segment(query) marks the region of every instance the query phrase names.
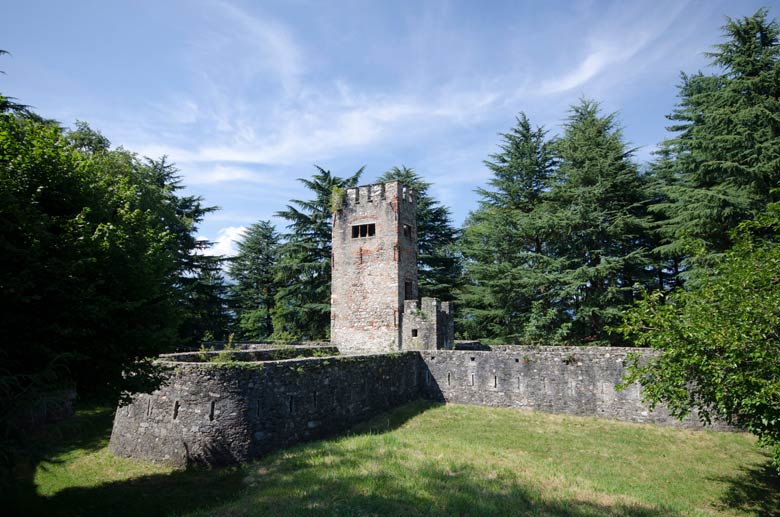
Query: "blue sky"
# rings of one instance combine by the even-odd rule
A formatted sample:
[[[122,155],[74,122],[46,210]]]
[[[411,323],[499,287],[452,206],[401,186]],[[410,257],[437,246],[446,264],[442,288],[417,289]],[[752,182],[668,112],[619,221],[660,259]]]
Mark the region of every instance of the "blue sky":
[[[243,228],[261,219],[272,219],[282,231],[283,223],[272,216],[292,199],[308,196],[296,178],[312,176],[315,163],[343,177],[366,165],[362,183],[370,183],[392,166],[408,165],[433,184],[431,194],[451,209],[457,226],[478,203],[474,191],[490,178],[482,161],[497,149],[499,134],[511,128],[520,110],[556,135],[569,106],[583,96],[600,101],[605,112],[617,111],[627,140],[639,149],[636,160],[646,162],[656,144],[665,137],[665,116],[674,106],[679,73],[707,69],[706,51],[719,41],[725,16],[742,17],[767,4],[771,17],[780,17],[780,10],[775,2],[731,1],[416,1],[356,2],[288,0],[284,1],[28,1],[6,2],[0,22],[0,47],[13,53],[0,59],[0,91],[35,107],[38,112],[68,125],[84,119],[115,144],[154,158],[165,154],[179,166],[187,190],[222,208],[202,223],[199,234],[217,243],[216,251],[228,254]]]

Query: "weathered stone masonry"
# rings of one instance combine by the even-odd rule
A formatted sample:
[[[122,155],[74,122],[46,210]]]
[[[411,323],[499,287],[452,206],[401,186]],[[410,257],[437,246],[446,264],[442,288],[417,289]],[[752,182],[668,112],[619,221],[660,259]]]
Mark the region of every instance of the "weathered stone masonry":
[[[624,376],[627,356],[631,351],[648,357],[655,352],[644,349],[581,347],[491,347],[471,342],[471,350],[453,350],[452,305],[430,298],[417,299],[415,193],[397,182],[348,189],[334,210],[333,229],[331,341],[334,346],[275,348],[264,344],[233,353],[231,363],[209,363],[222,354],[197,352],[163,355],[161,360],[175,368],[166,385],[149,395],[137,395],[130,406],[117,409],[110,444],[113,453],[180,465],[232,463],[249,460],[276,449],[339,432],[375,414],[421,397],[439,401],[534,410],[611,418],[628,421],[701,427],[694,416],[679,424],[663,407],[652,411],[642,402],[638,384],[617,392],[616,387]],[[338,356],[338,353],[374,355]]]
[[[117,410],[110,446],[115,454],[149,459],[181,466],[192,464],[221,464],[245,461],[298,442],[324,437],[343,430],[373,415],[421,397],[446,402],[527,409],[687,427],[702,427],[693,416],[680,424],[662,407],[651,412],[642,401],[638,384],[619,393],[615,388],[625,373],[624,363],[629,352],[652,353],[625,348],[517,347],[507,351],[461,351],[439,350],[358,356],[297,359],[244,364],[178,363],[168,385],[150,395],[139,395],[131,405]]]
[[[418,398],[421,362],[415,352],[382,355],[299,359],[260,363],[168,363],[175,368],[167,385],[149,395],[138,395],[130,406],[117,409],[110,445],[115,454],[159,461],[179,466],[194,464],[225,464],[243,461],[298,442],[326,436],[345,429],[375,414]]]
[[[615,388],[624,378],[629,353],[637,353],[647,358],[656,353],[648,349],[609,347],[553,347],[504,347],[489,351],[440,351],[420,352],[425,365],[421,387],[425,397],[444,402],[524,409],[587,416],[593,416],[635,422],[659,424],[690,428],[702,428],[695,413],[681,422],[671,416],[666,408],[659,406],[652,410],[643,402],[639,384],[633,384],[620,391]],[[715,423],[713,429],[728,429],[726,425]]]
[[[331,343],[339,347],[341,353],[372,353],[414,349],[438,348],[441,343],[452,344],[452,315],[449,304],[441,304],[433,299],[418,306],[416,193],[397,181],[346,189],[343,198],[335,201],[332,230],[331,292]],[[415,308],[415,315],[426,315],[432,302],[438,305],[432,320],[424,321],[410,314],[407,308]]]

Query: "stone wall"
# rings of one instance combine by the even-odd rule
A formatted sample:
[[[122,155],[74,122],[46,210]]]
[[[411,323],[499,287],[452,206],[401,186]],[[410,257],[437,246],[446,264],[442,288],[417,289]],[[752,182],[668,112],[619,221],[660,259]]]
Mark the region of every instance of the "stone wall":
[[[359,356],[343,356],[248,363],[166,363],[174,367],[168,384],[150,395],[138,395],[131,405],[117,410],[110,445],[114,454],[150,459],[180,466],[195,464],[223,464],[245,461],[283,447],[337,433],[376,414],[421,397],[444,402],[505,407],[697,428],[702,426],[694,416],[680,423],[661,407],[651,412],[642,400],[638,384],[619,392],[615,388],[624,375],[627,355],[632,352],[649,355],[654,352],[644,349],[587,347],[506,347],[501,350],[485,351],[429,350]],[[713,429],[734,430],[724,425],[716,424]]]
[[[287,346],[281,347],[277,345],[273,347],[269,345],[268,347],[243,350],[232,350],[228,351],[216,350],[181,352],[159,355],[163,361],[184,362],[209,362],[224,358],[233,361],[253,362],[279,360],[297,358],[332,356],[340,354],[338,348],[331,346]]]
[[[695,428],[702,427],[695,414],[681,422],[671,417],[664,407],[656,407],[652,412],[642,400],[640,385],[634,384],[621,391],[615,389],[623,378],[628,354],[634,352],[649,357],[654,351],[646,349],[607,347],[518,347],[497,347],[490,351],[447,351],[443,350],[420,352],[426,366],[422,385],[423,393],[429,398],[446,402],[536,410],[548,412],[600,417],[635,422],[653,423]],[[715,429],[728,429],[724,424],[715,424]]]
[[[424,350],[447,349],[451,348],[454,340],[454,320],[450,302],[442,302],[435,298],[423,297],[421,301],[411,300],[406,300],[404,306],[403,335],[403,349],[408,350]]]
[[[416,234],[416,205],[413,191],[396,181],[347,189],[341,207],[333,212],[332,245],[331,341],[344,353],[370,353],[396,351],[400,349],[404,298],[417,299]]]
[[[117,409],[110,444],[111,450],[118,455],[149,459],[179,466],[194,464],[225,464],[243,461],[298,442],[322,437],[345,429],[377,413],[418,398],[421,362],[416,352],[381,355],[299,359],[258,363],[167,363],[174,368],[167,385],[149,395],[138,395],[130,406]]]

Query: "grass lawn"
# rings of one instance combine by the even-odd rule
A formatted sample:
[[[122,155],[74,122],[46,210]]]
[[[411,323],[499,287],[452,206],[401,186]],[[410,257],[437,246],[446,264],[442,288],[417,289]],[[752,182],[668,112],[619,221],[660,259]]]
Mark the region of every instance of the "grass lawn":
[[[744,434],[687,431],[587,418],[457,405],[445,406],[419,401],[382,415],[338,438],[306,444],[279,452],[242,467],[209,470],[179,471],[141,461],[115,458],[106,449],[111,423],[111,410],[101,409],[84,410],[73,420],[38,439],[36,449],[42,455],[36,466],[20,471],[21,484],[5,506],[18,515],[411,515],[430,514],[453,515],[712,515],[757,515],[780,514],[780,480],[769,467],[768,456],[755,448],[752,436]]]

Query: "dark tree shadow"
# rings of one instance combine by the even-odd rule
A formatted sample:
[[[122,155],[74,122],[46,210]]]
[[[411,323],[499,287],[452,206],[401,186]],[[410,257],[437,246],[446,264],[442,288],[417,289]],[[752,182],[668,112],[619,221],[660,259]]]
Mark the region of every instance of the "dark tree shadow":
[[[431,460],[409,472],[410,476],[420,481],[411,489],[399,476],[383,471],[364,474],[330,476],[317,460],[324,451],[310,448],[295,448],[290,451],[282,464],[272,465],[258,464],[247,466],[247,478],[254,490],[261,492],[271,486],[267,494],[252,497],[252,505],[242,503],[240,513],[244,511],[249,515],[393,515],[491,516],[524,515],[597,516],[602,515],[647,517],[670,516],[678,515],[674,510],[662,506],[626,504],[622,502],[603,504],[573,499],[560,502],[540,502],[538,495],[515,481],[513,474],[500,474],[486,481],[483,473],[467,462]],[[361,467],[377,460],[373,451],[348,450],[336,453],[329,451],[328,469],[361,472]],[[366,476],[371,478],[371,485],[381,486],[381,491],[366,490]],[[223,512],[231,515],[231,507]]]
[[[265,460],[240,467],[216,469],[196,469],[144,476],[97,486],[68,488],[48,497],[37,495],[32,475],[14,496],[4,500],[4,515],[146,515],[179,515],[197,511],[209,515],[552,515],[584,516],[605,515],[650,517],[676,515],[670,508],[648,504],[631,504],[620,501],[598,502],[570,499],[552,502],[540,502],[539,492],[519,484],[513,474],[499,471],[489,480],[471,464],[453,458],[425,461],[408,474],[418,481],[413,489],[396,475],[383,471],[370,473],[371,485],[382,489],[367,490],[363,466],[376,462],[375,451],[343,449],[321,442],[313,446],[303,444],[284,451],[284,461]],[[57,431],[54,440],[41,442],[39,458],[52,457],[75,448],[98,449],[105,446],[111,429],[112,411],[79,414],[82,420]],[[724,505],[734,510],[770,514],[778,505],[777,479],[763,471],[748,471],[730,481],[733,487]],[[384,434],[439,404],[420,400],[372,418],[341,435]],[[327,469],[319,461],[324,453],[330,457]],[[348,473],[336,476],[331,474],[335,468]],[[390,449],[388,462],[398,452]],[[237,505],[231,512],[230,503]]]
[[[733,476],[725,478],[720,478],[716,480],[727,483],[728,489],[721,502],[723,508],[753,514],[765,516],[780,516],[780,475],[770,461],[765,464],[744,468]]]

